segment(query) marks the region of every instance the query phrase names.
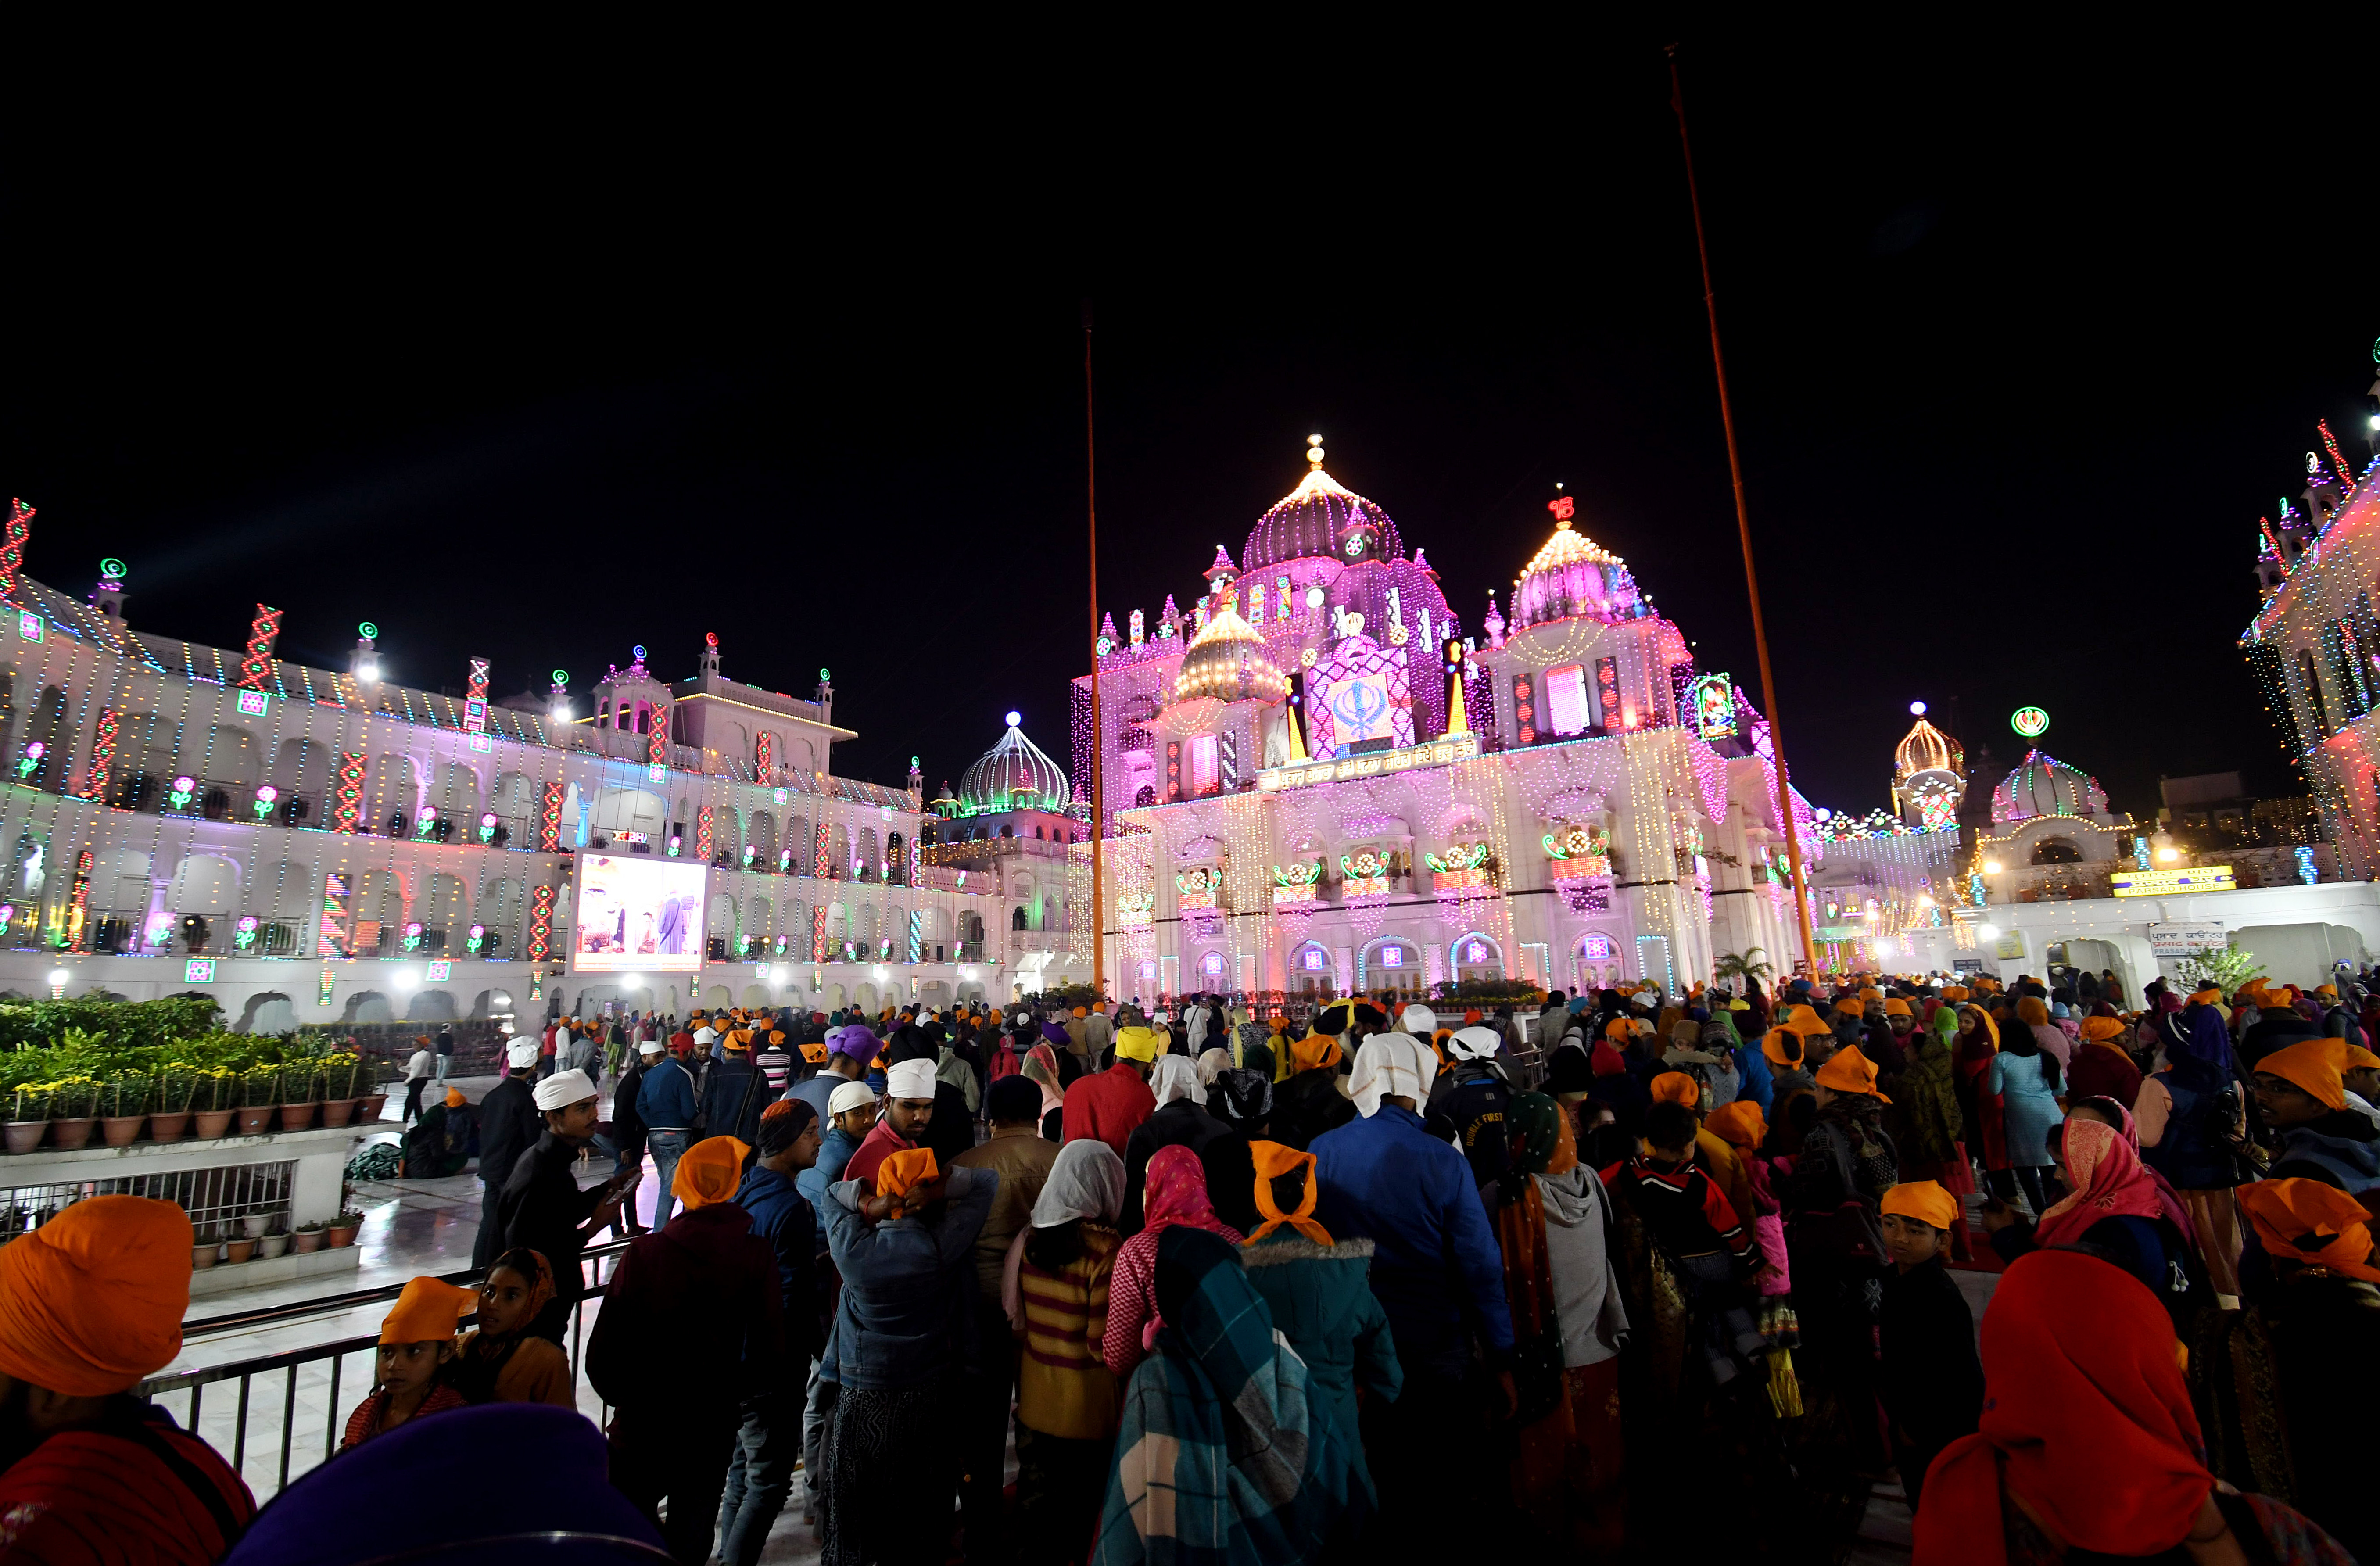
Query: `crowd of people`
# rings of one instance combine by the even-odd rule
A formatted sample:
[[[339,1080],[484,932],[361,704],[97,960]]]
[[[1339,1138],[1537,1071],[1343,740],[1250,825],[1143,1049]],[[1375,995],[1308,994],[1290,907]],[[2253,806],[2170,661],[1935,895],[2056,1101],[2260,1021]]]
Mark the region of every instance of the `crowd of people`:
[[[577,1548],[748,1564],[795,1505],[828,1562],[1292,1561],[1501,1549],[1839,1559],[1879,1481],[1899,1476],[1922,1563],[2131,1557],[2293,1562],[2380,1559],[2360,1503],[2351,1351],[2380,1320],[2369,1206],[2380,1185],[2380,992],[2345,976],[2314,990],[2151,987],[2134,1010],[2107,977],[1883,978],[1549,996],[1535,1019],[1342,1001],[1299,1026],[1200,997],[1175,1010],[746,1014],[552,1023],[509,1046],[504,1079],[453,1120],[472,1129],[487,1192],[478,1288],[417,1278],[385,1318],[371,1388],[343,1417],[340,1455],[260,1513],[219,1455],[127,1391],[177,1350],[190,1225],[170,1204],[100,1196],[0,1248],[0,1557],[243,1560],[368,1483],[541,1431],[540,1481],[511,1492],[483,1457],[453,1524],[527,1537],[569,1508],[556,1454],[584,1454]],[[584,1439],[568,1350],[595,1240],[622,1235],[581,1366],[609,1414],[601,1447]],[[1980,1326],[1954,1269],[1997,1273]]]

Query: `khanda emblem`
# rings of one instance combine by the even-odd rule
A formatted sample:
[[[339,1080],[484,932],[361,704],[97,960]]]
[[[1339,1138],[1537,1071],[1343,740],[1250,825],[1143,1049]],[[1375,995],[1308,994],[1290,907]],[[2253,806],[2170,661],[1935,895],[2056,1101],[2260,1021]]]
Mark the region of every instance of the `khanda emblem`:
[[[1369,734],[1378,724],[1388,706],[1388,698],[1378,683],[1370,682],[1354,682],[1343,686],[1330,698],[1333,713],[1344,729],[1354,734]]]

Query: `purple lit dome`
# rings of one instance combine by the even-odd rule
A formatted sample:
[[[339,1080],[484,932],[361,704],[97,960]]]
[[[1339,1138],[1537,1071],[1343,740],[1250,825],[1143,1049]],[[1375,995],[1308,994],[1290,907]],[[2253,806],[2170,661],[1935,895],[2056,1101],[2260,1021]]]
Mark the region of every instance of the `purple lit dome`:
[[[1228,600],[1209,619],[1186,649],[1174,679],[1172,700],[1178,703],[1206,698],[1228,703],[1250,699],[1270,703],[1283,698],[1288,681],[1260,636]]]
[[[1402,557],[1404,549],[1392,519],[1376,504],[1340,486],[1317,463],[1298,487],[1262,516],[1249,536],[1242,554],[1242,570],[1249,575],[1286,561],[1329,557],[1345,565]]]
[[[1062,812],[1072,797],[1066,773],[1023,734],[1013,712],[1006,732],[994,747],[969,765],[962,775],[957,799],[961,810],[969,815],[1018,809]]]
[[[1645,613],[1634,583],[1623,562],[1572,528],[1569,516],[1560,515],[1556,530],[1514,580],[1510,629],[1514,635],[1530,626],[1569,618],[1590,618],[1609,623],[1636,618]]]
[[[1992,791],[1991,818],[1995,824],[2009,824],[2045,816],[2095,817],[2108,813],[2107,795],[2095,779],[2035,748]]]

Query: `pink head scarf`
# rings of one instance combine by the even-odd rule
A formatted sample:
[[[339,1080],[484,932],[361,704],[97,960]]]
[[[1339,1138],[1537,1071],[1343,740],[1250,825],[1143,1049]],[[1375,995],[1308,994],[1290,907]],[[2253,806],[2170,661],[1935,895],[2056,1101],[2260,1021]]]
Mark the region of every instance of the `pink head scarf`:
[[[2166,1215],[2161,1195],[2123,1131],[2097,1120],[2070,1120],[2066,1123],[2063,1156],[2072,1192],[2044,1212],[2034,1232],[2037,1244],[2046,1246],[2079,1243],[2092,1225],[2107,1218],[2128,1216],[2155,1219]]]
[[[1177,1145],[1160,1149],[1150,1159],[1147,1171],[1144,1201],[1144,1232],[1153,1234],[1172,1224],[1183,1224],[1227,1236],[1236,1244],[1242,1237],[1214,1216],[1202,1163],[1189,1147]]]
[[[1051,1111],[1062,1107],[1063,1099],[1058,1062],[1052,1047],[1045,1041],[1037,1043],[1027,1051],[1019,1074],[1036,1084],[1041,1094],[1041,1114],[1045,1116]]]

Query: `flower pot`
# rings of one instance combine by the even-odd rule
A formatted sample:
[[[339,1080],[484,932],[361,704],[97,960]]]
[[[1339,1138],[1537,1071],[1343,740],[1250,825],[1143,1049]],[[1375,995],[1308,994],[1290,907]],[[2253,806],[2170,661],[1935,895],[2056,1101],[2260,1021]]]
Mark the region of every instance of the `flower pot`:
[[[79,1117],[55,1119],[50,1123],[53,1129],[53,1143],[57,1148],[71,1150],[85,1147],[96,1123],[95,1117]]]
[[[40,1145],[47,1132],[48,1122],[42,1121],[6,1122],[5,1134],[7,1151],[12,1154],[30,1152]]]
[[[358,1113],[357,1118],[367,1123],[379,1120],[389,1095],[383,1091],[376,1091],[363,1097]]]
[[[348,1124],[361,1100],[353,1099],[332,1101],[325,1101],[322,1106],[323,1126],[332,1128],[343,1127]]]
[[[273,1216],[269,1213],[245,1216],[240,1220],[243,1237],[249,1239],[260,1239],[273,1223]]]
[[[310,1254],[321,1248],[324,1238],[323,1232],[319,1230],[305,1230],[294,1232],[290,1237],[290,1249],[293,1254]]]
[[[195,1124],[195,1136],[200,1139],[217,1139],[228,1135],[232,1123],[238,1111],[235,1110],[225,1109],[192,1112]]]
[[[256,1251],[257,1240],[243,1237],[228,1241],[225,1246],[226,1261],[231,1264],[240,1264],[249,1261]]]
[[[168,1143],[183,1138],[190,1118],[188,1111],[167,1113],[156,1113],[150,1116],[150,1137],[152,1142]]]
[[[237,1111],[237,1135],[247,1135],[263,1134],[275,1116],[278,1106],[265,1106],[251,1108],[242,1108]]]
[[[312,1126],[317,1106],[310,1102],[283,1105],[279,1107],[280,1129],[285,1132],[302,1131]]]
[[[122,1147],[129,1145],[137,1139],[148,1117],[144,1115],[102,1117],[101,1128],[104,1145],[111,1147]]]
[[[352,1245],[360,1224],[333,1226],[324,1232],[329,1248],[345,1248]]]
[[[220,1248],[217,1243],[206,1242],[194,1244],[192,1248],[192,1264],[195,1269],[206,1269],[214,1266],[219,1257]]]
[[[260,1259],[273,1259],[283,1256],[290,1245],[291,1236],[285,1233],[275,1233],[262,1236],[257,1241],[257,1254]]]

